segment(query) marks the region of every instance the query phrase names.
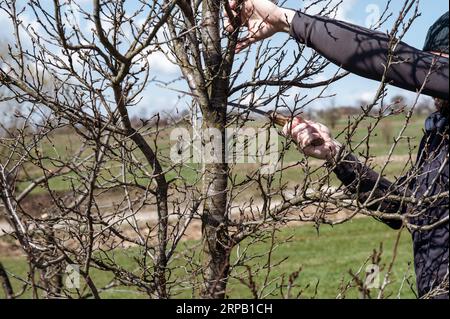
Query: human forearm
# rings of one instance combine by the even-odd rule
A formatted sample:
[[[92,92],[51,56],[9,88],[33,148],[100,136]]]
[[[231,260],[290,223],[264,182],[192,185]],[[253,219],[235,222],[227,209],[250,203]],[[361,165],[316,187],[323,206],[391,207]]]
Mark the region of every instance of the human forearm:
[[[381,81],[385,72],[385,67],[388,63],[390,37],[388,35],[340,21],[318,16],[311,16],[297,11],[291,21],[291,35],[300,42],[315,50],[333,63],[351,72],[370,79]],[[411,91],[418,91],[424,86],[422,93],[435,97],[448,100],[449,91],[448,82],[448,58],[440,58],[412,47],[404,43],[400,42],[396,47],[393,64],[390,65],[386,78],[388,83]]]
[[[291,25],[294,18],[296,14],[296,11],[284,8],[279,8],[279,10],[277,14],[278,19],[278,31],[281,32],[290,33],[291,29]]]
[[[284,126],[282,131],[285,136],[290,138],[295,141],[301,151],[304,155],[318,159],[326,160],[329,167],[333,167],[333,171],[346,187],[349,193],[356,195],[358,201],[366,206],[364,207],[371,210],[376,210],[390,214],[402,212],[405,206],[401,201],[388,199],[390,195],[402,198],[408,188],[400,183],[393,184],[363,164],[352,154],[346,154],[346,150],[339,142],[332,138],[330,130],[322,124],[313,121],[300,118],[294,118]],[[381,220],[393,228],[400,228],[401,222],[389,220]],[[320,138],[324,143],[320,145],[313,145],[312,141]]]
[[[339,160],[335,164],[334,172],[339,179],[346,187],[349,193],[355,194],[360,203],[369,202],[374,203],[365,207],[370,210],[375,210],[389,214],[402,213],[405,206],[400,201],[387,199],[388,195],[393,195],[402,196],[404,187],[394,184],[382,177],[377,173],[362,163],[352,154],[348,154],[343,159]],[[391,227],[396,229],[401,227],[401,221],[388,219],[382,221]]]

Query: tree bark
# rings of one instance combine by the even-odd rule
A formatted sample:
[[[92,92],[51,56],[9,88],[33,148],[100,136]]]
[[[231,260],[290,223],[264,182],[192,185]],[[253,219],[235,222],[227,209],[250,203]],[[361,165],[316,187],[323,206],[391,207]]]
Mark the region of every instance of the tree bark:
[[[227,199],[228,165],[225,159],[225,135],[229,78],[229,72],[232,68],[228,66],[228,62],[222,55],[222,50],[220,30],[220,20],[221,0],[205,0],[202,5],[203,28],[202,41],[204,47],[203,56],[205,62],[207,85],[206,90],[208,94],[209,104],[205,106],[201,105],[204,119],[203,127],[209,129],[216,129],[222,134],[220,160],[215,163],[206,163],[204,167],[204,193],[206,197],[202,217],[203,248],[204,286],[202,293],[203,298],[221,299],[225,297],[229,268],[230,246],[229,242],[227,208]]]
[[[12,286],[8,276],[1,262],[0,264],[0,278],[1,284],[5,294],[6,299],[12,299],[14,298],[14,294]]]
[[[168,217],[169,215],[167,199],[168,195],[168,185],[161,165],[157,158],[156,154],[141,134],[132,127],[126,105],[124,92],[120,84],[114,84],[113,88],[118,109],[121,115],[122,123],[130,138],[144,155],[148,163],[152,166],[157,186],[156,192],[156,196],[158,219],[158,240],[156,252],[156,257],[154,263],[154,282],[158,299],[166,299],[169,297],[167,291],[166,269],[167,265],[167,255],[166,255],[168,239]]]
[[[225,149],[222,147],[222,163],[215,163],[205,164],[204,173],[204,193],[206,197],[202,217],[203,250],[204,254],[203,263],[204,269],[205,285],[202,294],[202,298],[224,299],[226,288],[229,269],[229,260],[230,250],[228,229],[227,202],[228,164],[224,162]],[[225,119],[224,114],[220,114],[224,117],[218,121],[208,116],[205,125],[209,128],[214,127],[221,131],[223,140],[221,142],[224,147],[225,129]]]

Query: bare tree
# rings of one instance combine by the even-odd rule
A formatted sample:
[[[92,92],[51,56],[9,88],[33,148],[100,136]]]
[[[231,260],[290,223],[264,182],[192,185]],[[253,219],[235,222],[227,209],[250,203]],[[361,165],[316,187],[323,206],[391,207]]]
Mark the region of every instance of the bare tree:
[[[10,234],[26,253],[29,269],[27,278],[14,278],[22,283],[22,291],[14,292],[8,282],[8,271],[0,271],[0,277],[9,297],[14,298],[31,291],[33,297],[62,298],[101,298],[102,294],[124,286],[151,298],[197,297],[224,298],[229,295],[229,281],[233,279],[245,286],[254,298],[280,297],[300,298],[307,287],[300,285],[302,267],[295,272],[279,274],[277,270],[284,260],[275,260],[274,253],[283,243],[276,238],[278,230],[293,223],[309,222],[319,230],[322,224],[339,225],[361,215],[400,221],[409,229],[415,229],[408,215],[393,214],[389,216],[371,208],[388,197],[412,203],[417,199],[388,194],[380,198],[372,194],[362,202],[333,180],[333,167],[297,155],[293,141],[276,139],[274,171],[264,171],[265,163],[256,161],[250,156],[245,164],[229,159],[251,153],[252,148],[271,156],[274,121],[252,116],[253,111],[275,110],[289,116],[303,115],[313,103],[332,97],[332,84],[349,74],[337,68],[331,70],[329,61],[287,38],[281,44],[265,41],[238,55],[234,52],[241,32],[239,18],[231,19],[236,31],[230,33],[223,30],[223,13],[231,10],[227,0],[119,1],[94,0],[86,7],[76,0],[47,2],[32,0],[25,9],[13,0],[1,1],[0,8],[8,17],[14,33],[13,45],[0,58],[1,107],[10,102],[21,106],[17,128],[5,127],[0,139],[0,211],[11,228]],[[413,154],[418,141],[404,133],[411,124],[414,106],[408,110],[384,103],[388,85],[383,80],[372,102],[362,105],[361,111],[349,115],[347,124],[336,133],[347,151],[358,155],[363,164],[376,167],[382,176],[388,174],[396,150],[402,145],[408,150],[399,173],[405,173],[413,167]],[[152,101],[143,101],[143,91],[155,84],[176,92],[189,110],[163,116],[152,110]],[[391,147],[381,160],[374,159],[373,142],[376,130],[397,114],[404,114],[404,121],[390,140]],[[381,248],[369,256],[358,271],[350,272],[350,282],[341,284],[339,297],[345,297],[350,288],[358,290],[363,297],[375,297],[366,286],[364,267],[368,263],[383,265]],[[391,33],[391,53],[418,15],[415,1],[406,0]],[[157,52],[180,67],[182,76],[166,83],[158,79],[147,59]],[[188,142],[194,142],[196,131],[200,131],[200,160],[195,161],[191,145],[185,147],[183,134],[172,136],[176,128],[188,133]],[[376,297],[383,298],[390,283],[397,251],[386,265],[386,275]],[[255,147],[256,130],[241,135],[242,140],[230,139],[227,128],[242,132],[256,126],[261,131],[262,149]],[[306,10],[319,6],[323,15],[334,16],[340,6],[328,1],[314,1]],[[71,290],[63,283],[77,265],[84,284]],[[141,102],[147,102],[151,118],[132,118],[133,109]],[[39,209],[32,205],[38,192],[45,196],[45,203]],[[264,254],[252,251],[252,246],[266,244]],[[95,276],[107,273],[108,282],[99,284]],[[24,13],[33,15],[36,23],[26,25]],[[334,74],[325,80],[316,80],[328,69]],[[389,15],[388,5],[379,22],[384,22]],[[396,60],[389,55],[387,69]],[[173,160],[172,150],[183,160]],[[434,203],[442,197],[423,199]],[[123,254],[132,265],[123,263]],[[419,172],[412,170],[409,179]]]
[[[1,10],[9,16],[14,30],[15,46],[9,48],[9,60],[2,59],[1,82],[12,93],[8,99],[30,104],[30,112],[24,119],[24,126],[35,124],[37,131],[33,138],[25,134],[18,134],[22,138],[5,145],[11,153],[11,157],[1,164],[2,196],[10,223],[14,226],[15,233],[29,257],[31,267],[43,269],[77,260],[82,267],[80,271],[94,297],[99,297],[99,292],[90,275],[93,254],[100,237],[114,231],[114,224],[105,224],[104,216],[99,215],[101,209],[96,199],[97,193],[115,187],[121,187],[125,194],[124,200],[128,199],[129,209],[139,201],[146,202],[148,194],[152,194],[158,217],[157,246],[152,253],[154,274],[153,279],[144,279],[148,292],[163,298],[167,298],[166,277],[168,233],[167,227],[168,217],[168,182],[156,153],[144,136],[145,127],[132,127],[128,110],[139,101],[141,93],[148,81],[150,69],[146,58],[155,50],[156,34],[165,23],[177,1],[140,1],[135,11],[129,14],[125,11],[125,2],[93,1],[90,13],[76,1],[64,4],[55,0],[50,7],[40,1],[29,2],[29,12],[33,13],[39,29],[24,24],[20,16],[24,14],[16,1],[2,1]],[[57,151],[52,155],[38,153],[39,145],[43,139],[50,138],[54,129],[69,126],[80,136],[80,147],[70,158],[64,158]],[[34,219],[26,221],[18,215],[25,213],[20,203],[36,188],[45,184],[55,206],[44,225]],[[78,238],[80,246],[71,250],[53,236],[53,227],[69,221],[63,217],[73,212],[76,217],[70,217],[88,227],[73,239]],[[29,164],[41,171],[42,176],[35,179],[19,194],[15,194],[15,184],[10,176],[20,168],[30,171]],[[58,196],[49,186],[51,180],[69,173],[77,176],[76,182],[72,182],[70,198]],[[129,181],[125,173],[135,165],[150,181],[145,185],[139,184],[135,179]],[[108,166],[117,159],[122,167],[123,174],[111,171],[111,179],[99,177],[102,169],[113,170]],[[91,22],[93,27],[90,31],[80,27],[68,7],[76,9],[82,22]],[[129,188],[139,188],[146,194],[138,200],[129,198]],[[135,149],[140,151],[145,160],[144,164],[138,159]],[[147,245],[144,238],[140,236],[140,245]],[[32,236],[27,232],[30,227],[35,229]],[[41,232],[45,238],[39,239],[34,238]],[[99,234],[95,227],[105,228]],[[109,267],[98,262],[97,267]],[[135,23],[136,19],[143,19],[140,24]],[[73,252],[72,256],[67,254],[67,250]],[[118,208],[118,213],[124,208]]]
[[[320,118],[324,120],[330,127],[330,128],[335,129],[338,122],[340,118],[339,110],[335,107],[329,109],[321,111],[319,113]]]
[[[240,71],[252,64],[249,52],[237,63],[235,53],[239,32],[240,21],[237,16],[231,23],[236,27],[233,33],[224,33],[221,12],[228,11],[231,17],[231,10],[227,1],[210,0],[201,2],[184,1],[179,4],[179,11],[173,14],[168,21],[169,35],[174,40],[170,44],[172,51],[194,98],[192,108],[200,107],[204,129],[217,129],[222,139],[218,145],[218,162],[206,164],[203,173],[203,193],[205,197],[202,216],[205,285],[202,295],[206,297],[221,298],[225,296],[227,280],[231,269],[229,260],[231,251],[244,237],[242,232],[230,234],[230,212],[232,205],[229,200],[237,186],[228,182],[234,174],[227,162],[225,150],[227,146],[225,129],[233,122],[242,128],[247,121],[239,116],[234,120],[227,117],[228,104],[239,105],[246,99],[249,109],[277,103],[281,107],[283,97],[286,91],[292,87],[301,88],[323,87],[343,77],[344,73],[325,81],[318,82],[308,81],[316,75],[321,73],[328,64],[316,54],[307,57],[304,66],[297,65],[303,57],[304,47],[296,54],[294,60],[287,66],[280,68],[280,64],[287,53],[287,40],[281,47],[273,47],[266,43],[259,45],[254,61],[251,79],[240,77]],[[248,186],[260,177],[255,177],[245,182]],[[257,102],[256,94],[262,95],[266,94]],[[255,227],[249,234],[256,231]],[[290,115],[294,113],[291,108]]]

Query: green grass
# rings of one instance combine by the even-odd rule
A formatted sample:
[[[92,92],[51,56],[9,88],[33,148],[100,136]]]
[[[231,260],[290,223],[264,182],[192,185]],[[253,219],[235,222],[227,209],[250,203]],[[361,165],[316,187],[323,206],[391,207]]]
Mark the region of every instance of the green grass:
[[[312,226],[293,227],[285,229],[278,235],[277,242],[282,242],[293,236],[291,240],[273,253],[274,260],[280,260],[288,256],[288,261],[280,267],[275,267],[273,277],[286,273],[288,274],[297,271],[301,265],[303,269],[300,274],[298,283],[302,286],[311,285],[302,296],[306,298],[314,296],[315,290],[315,285],[319,282],[317,298],[335,298],[341,281],[348,282],[350,276],[348,272],[351,268],[355,273],[374,249],[378,249],[380,243],[383,243],[383,263],[389,264],[392,254],[397,232],[391,230],[384,225],[371,219],[366,218],[355,220],[343,225],[333,227],[327,226],[321,226],[319,236]],[[395,297],[400,287],[400,283],[403,277],[408,271],[408,265],[412,260],[412,249],[410,235],[405,232],[402,236],[392,278],[393,284],[388,290],[388,294],[394,293]],[[235,286],[231,283],[231,296],[235,292],[237,297],[250,297],[240,285]],[[401,298],[410,298],[414,296],[407,286],[402,291]],[[347,297],[352,298],[358,298],[358,292],[352,289]],[[255,248],[259,253],[264,253],[267,247],[260,245]]]
[[[336,227],[321,226],[319,236],[312,225],[285,228],[277,233],[276,243],[284,243],[271,254],[274,262],[289,258],[281,265],[273,268],[268,280],[279,277],[283,273],[288,275],[303,267],[296,283],[303,287],[310,286],[302,294],[303,299],[314,296],[315,286],[319,281],[317,298],[335,298],[342,281],[346,282],[350,279],[349,270],[357,271],[372,252],[383,241],[384,252],[382,262],[388,264],[392,256],[393,247],[397,233],[371,219],[358,219]],[[405,274],[411,275],[411,282],[414,282],[414,275],[408,264],[412,262],[412,246],[410,236],[406,231],[402,235],[397,258],[393,271],[392,282],[387,291],[393,298],[397,296],[402,279]],[[80,140],[70,135],[56,135],[53,145],[49,143],[42,145],[42,152],[48,155],[66,157],[71,155],[80,144]],[[419,144],[422,134],[423,118],[413,118],[393,154],[402,156],[407,155],[410,146],[415,147]],[[375,130],[370,142],[370,156],[386,156],[392,143],[386,143],[384,131],[387,128],[380,124]],[[136,249],[118,250],[114,254],[117,263],[130,270],[137,269],[134,259],[142,257],[143,252]],[[0,260],[9,272],[25,278],[28,270],[24,259],[0,256]],[[121,287],[102,293],[103,298],[145,298],[143,294],[131,288]],[[50,189],[63,192],[71,189],[71,180],[77,186],[77,177],[72,174],[50,179]],[[247,287],[235,279],[230,279],[228,293],[231,298],[248,298],[252,295]],[[268,243],[256,243],[249,251],[249,255],[264,255],[264,258],[255,259],[251,264],[253,270],[264,264],[269,245]],[[389,178],[400,176],[406,165],[404,160],[389,163],[384,173]],[[299,167],[288,169],[284,175],[281,182],[297,182],[303,180],[304,174]],[[107,284],[112,278],[112,274],[92,269],[92,276],[99,287]],[[195,170],[199,167],[193,164],[192,169],[185,167],[178,173],[190,183],[195,183],[199,177]],[[403,116],[389,118],[392,136],[397,136],[404,122]],[[352,139],[353,146],[363,139],[372,120],[366,120]],[[302,156],[294,146],[286,152],[284,163],[301,161]],[[237,181],[242,181],[249,170],[248,165],[236,165],[233,171]],[[345,135],[339,135],[346,126],[346,121],[341,120],[332,132],[341,142],[345,140]],[[160,152],[167,155],[169,146],[168,137],[163,135],[163,139],[160,143]],[[269,297],[279,297],[278,280],[263,292],[267,293],[275,288]],[[413,294],[406,283],[400,293],[400,298],[414,298]],[[197,243],[189,241],[180,244],[180,251],[188,251]],[[256,285],[260,290],[265,275],[262,273],[255,276]],[[38,177],[40,172],[30,165],[27,173],[33,177]],[[110,173],[115,174],[119,171],[115,168],[100,173],[101,177],[107,178]],[[352,289],[346,297],[356,299],[359,295],[357,289]],[[191,297],[191,292],[180,288],[180,294],[176,297]],[[355,152],[366,154],[366,145],[362,144]],[[172,273],[172,279],[186,275],[177,270]],[[19,290],[20,284],[18,280],[12,279],[15,289]],[[44,188],[35,188],[34,195],[45,192]],[[169,180],[179,174],[171,170],[168,175]],[[148,179],[139,177],[138,180],[148,184]],[[240,273],[247,271],[242,267],[235,269]],[[332,184],[338,184],[337,179],[332,175]],[[18,186],[19,190],[27,186],[26,182]],[[23,297],[30,297],[32,293],[28,291]],[[112,166],[118,163],[107,163]],[[137,150],[137,156],[142,157]],[[51,163],[45,163],[51,168]]]
[[[367,129],[376,122],[372,119],[365,119],[360,125],[351,139],[351,144],[355,148],[354,152],[359,155],[368,153],[372,157],[386,156],[391,148],[393,139],[398,136],[405,123],[405,118],[402,114],[387,118],[378,123],[371,135],[369,142],[369,147],[364,143],[356,147],[368,134]],[[43,140],[40,146],[41,153],[47,156],[56,157],[63,159],[70,158],[81,144],[80,138],[73,133],[67,133],[53,134],[50,139]],[[403,137],[393,151],[393,155],[406,156],[412,147],[413,156],[421,138],[424,119],[420,117],[413,117],[402,135]],[[80,178],[70,173],[63,176],[52,178],[49,183],[52,190],[62,192],[70,190],[73,186],[78,187]],[[173,170],[168,172],[167,178],[171,179],[180,175],[187,183],[196,184],[200,178],[200,174],[196,170],[200,165],[191,164],[192,169],[185,167],[178,171]],[[400,177],[406,161],[397,159],[387,166],[383,174],[389,178]],[[168,137],[170,132],[166,130],[158,136],[158,153],[168,159],[171,144]],[[100,172],[100,177],[109,178],[111,173],[116,174],[120,173],[119,161],[108,161]],[[341,142],[346,142],[346,135],[347,119],[341,119],[331,133]],[[286,151],[283,162],[287,164],[300,161],[303,157],[293,145]],[[237,181],[242,181],[249,172],[249,165],[243,164],[236,164],[232,172]],[[283,176],[282,182],[294,182],[303,179],[304,175],[296,168],[299,174],[291,174],[290,171]],[[42,175],[42,171],[32,164],[26,164],[27,173],[32,179]],[[55,169],[54,165],[48,160],[44,160],[43,163],[47,169]],[[37,187],[32,194],[40,194],[45,192],[45,188]],[[18,190],[24,189],[30,182],[23,182],[18,184]],[[261,126],[265,123],[250,122],[249,126]],[[145,178],[137,178],[145,186],[149,181]],[[144,158],[137,149],[134,154],[139,158]],[[391,138],[387,142],[385,132],[389,131]],[[83,153],[86,155],[93,150],[88,149]],[[154,142],[148,136],[148,140],[152,146]],[[380,162],[374,168],[380,169]],[[337,180],[333,179],[333,184],[337,184]],[[165,163],[167,167],[173,163]],[[313,167],[319,165],[315,163]],[[128,178],[132,177],[130,173]]]
[[[318,235],[315,228],[310,225],[284,228],[276,234],[276,242],[283,244],[271,253],[272,262],[276,263],[287,258],[282,264],[273,268],[269,279],[277,278],[284,273],[286,276],[302,267],[301,271],[296,284],[306,288],[300,297],[309,298],[315,296],[315,285],[319,282],[316,298],[336,298],[342,279],[346,283],[350,280],[349,270],[356,272],[371,254],[374,249],[378,249],[379,245],[383,242],[383,252],[381,264],[387,265],[391,262],[394,245],[398,232],[391,230],[386,226],[369,218],[361,218],[336,227],[322,226]],[[400,291],[400,298],[414,298],[414,294],[406,283],[401,290],[400,285],[405,274],[411,276],[410,281],[415,281],[413,272],[409,266],[413,259],[411,239],[407,231],[402,231],[396,261],[394,265],[391,279],[392,283],[385,292],[391,298],[395,298]],[[130,270],[137,269],[134,257],[140,257],[143,253],[135,249],[115,251],[114,257],[117,263]],[[269,242],[253,244],[248,251],[248,255],[263,255],[249,263],[253,271],[264,264],[268,257]],[[24,277],[27,272],[27,266],[23,258],[0,257],[1,262],[9,272]],[[251,298],[251,291],[237,279],[231,279],[228,286],[228,295],[232,298]],[[130,288],[120,287],[102,294],[102,298],[145,298],[145,296]],[[98,286],[105,285],[113,277],[109,273],[92,270],[92,277]],[[267,298],[280,298],[279,286],[279,279],[263,292],[274,291]],[[180,244],[179,251],[188,251],[196,242],[188,241]],[[256,286],[260,289],[266,273],[260,273],[255,276]],[[359,292],[354,288],[347,294],[346,298],[358,298]],[[179,297],[190,298],[192,293],[188,290],[181,290]],[[175,269],[172,275],[172,279],[180,278],[185,273]],[[234,274],[246,272],[246,268],[238,267]],[[12,279],[16,291],[20,286],[18,280]],[[236,249],[231,256],[233,260],[236,255]],[[241,254],[246,243],[241,244]],[[24,297],[30,297],[30,292],[27,292]]]

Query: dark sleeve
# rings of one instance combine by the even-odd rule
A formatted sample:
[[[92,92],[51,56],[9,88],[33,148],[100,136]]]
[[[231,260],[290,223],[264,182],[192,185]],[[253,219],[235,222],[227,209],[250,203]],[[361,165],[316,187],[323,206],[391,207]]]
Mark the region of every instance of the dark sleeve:
[[[298,11],[291,24],[291,35],[300,42],[313,49],[329,60],[342,68],[360,76],[374,80],[381,81],[387,61],[389,45],[389,36],[383,33],[364,28],[340,21],[320,16],[310,16]],[[422,88],[423,83],[427,80],[422,93],[436,98],[448,100],[449,94],[449,76],[448,58],[441,57],[419,50],[401,42],[396,46],[394,61],[399,63],[392,63],[387,73],[387,82],[393,85],[410,91],[417,92]]]
[[[370,202],[374,201],[375,203],[367,208],[371,210],[375,210],[389,214],[404,213],[406,207],[401,201],[385,199],[386,195],[393,195],[401,197],[405,195],[405,188],[394,184],[384,178],[380,178],[378,183],[379,174],[363,164],[353,155],[349,153],[343,160],[339,161],[334,170],[334,172],[341,181],[346,187],[349,192],[357,195],[358,201],[362,203],[366,201],[373,191]],[[402,226],[402,222],[399,220],[379,218],[380,220],[390,226],[391,228],[398,229]]]

